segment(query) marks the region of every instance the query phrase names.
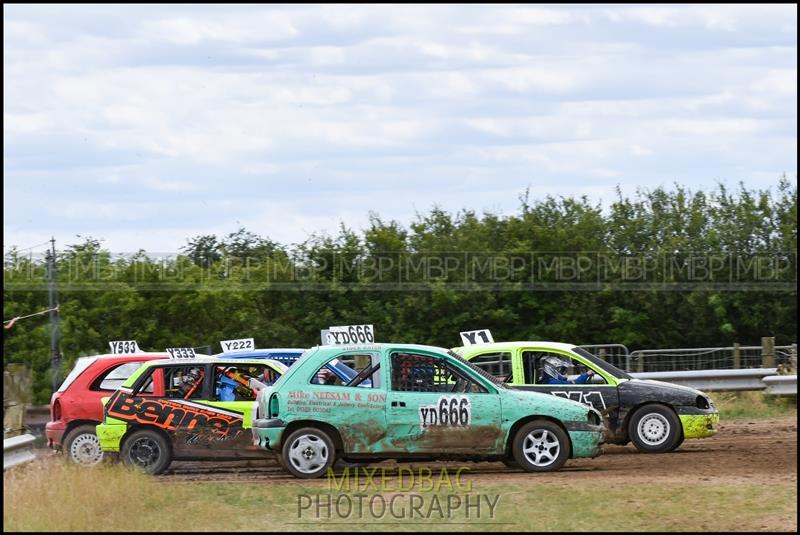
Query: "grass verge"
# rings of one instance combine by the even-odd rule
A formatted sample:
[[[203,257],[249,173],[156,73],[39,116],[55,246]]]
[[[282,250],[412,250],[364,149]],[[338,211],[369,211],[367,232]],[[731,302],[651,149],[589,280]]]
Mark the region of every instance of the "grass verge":
[[[710,396],[720,411],[721,420],[769,418],[784,416],[797,416],[797,396],[781,396],[769,395],[760,391],[745,391],[743,392],[709,392]]]
[[[177,483],[150,477],[117,464],[87,470],[67,464],[57,458],[48,458],[4,473],[4,531],[284,531],[397,531],[689,531],[794,530],[797,523],[797,486],[783,483],[771,486],[742,483],[719,484],[663,483],[649,485],[612,482],[600,489],[592,482],[577,477],[567,485],[544,482],[532,474],[530,480],[473,479],[470,486],[439,486],[437,492],[425,489],[397,489],[397,483],[364,489],[338,489],[325,481],[199,482]]]

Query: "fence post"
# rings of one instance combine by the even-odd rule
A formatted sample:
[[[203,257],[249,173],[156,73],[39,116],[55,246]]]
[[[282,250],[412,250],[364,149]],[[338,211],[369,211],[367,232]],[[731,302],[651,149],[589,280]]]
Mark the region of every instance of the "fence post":
[[[733,344],[733,369],[741,369],[741,356],[740,343],[737,342]]]
[[[762,337],[762,368],[775,368],[775,341],[774,337]]]

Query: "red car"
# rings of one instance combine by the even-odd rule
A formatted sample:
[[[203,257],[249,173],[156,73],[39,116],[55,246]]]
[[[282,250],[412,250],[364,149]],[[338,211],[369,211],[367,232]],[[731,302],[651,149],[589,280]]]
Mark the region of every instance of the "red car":
[[[108,397],[137,369],[146,361],[169,358],[169,353],[138,353],[126,355],[103,355],[78,358],[74,367],[57,391],[53,393],[50,405],[51,420],[44,426],[49,447],[64,451],[72,461],[82,465],[94,465],[100,462],[104,456],[95,433],[95,426],[103,421],[103,409],[101,398]]]

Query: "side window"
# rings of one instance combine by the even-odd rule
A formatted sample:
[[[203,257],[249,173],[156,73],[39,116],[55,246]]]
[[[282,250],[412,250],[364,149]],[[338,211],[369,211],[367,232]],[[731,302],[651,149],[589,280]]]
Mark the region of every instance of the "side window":
[[[594,374],[592,370],[577,360],[565,355],[546,351],[524,351],[522,359],[526,384],[534,383],[543,385],[550,384],[604,384],[607,382],[598,374]]]
[[[160,367],[146,372],[146,377],[143,382],[141,387],[136,391],[135,395],[141,395],[150,396],[154,395],[154,377],[161,371]]]
[[[394,353],[391,357],[391,365],[392,389],[396,391],[470,393],[485,393],[486,389],[450,364],[443,359],[429,356],[406,353]]]
[[[310,382],[313,384],[370,388],[374,388],[378,386],[379,369],[380,365],[378,360],[373,358],[372,354],[346,354],[332,359],[319,368],[311,378]]]
[[[280,373],[265,365],[224,365],[214,367],[214,400],[221,401],[254,401],[260,390],[272,385],[280,377]]]
[[[498,352],[496,353],[489,353],[480,355],[470,360],[471,363],[481,368],[488,373],[496,377],[502,381],[507,382],[512,381],[512,361],[510,352]]]
[[[117,366],[108,371],[96,379],[92,385],[90,390],[101,390],[112,391],[116,390],[139,368],[145,363],[143,362],[129,362]]]
[[[200,365],[192,366],[174,366],[164,368],[165,396],[172,399],[197,399],[202,397],[203,393],[203,389],[202,385],[205,374],[204,366]]]

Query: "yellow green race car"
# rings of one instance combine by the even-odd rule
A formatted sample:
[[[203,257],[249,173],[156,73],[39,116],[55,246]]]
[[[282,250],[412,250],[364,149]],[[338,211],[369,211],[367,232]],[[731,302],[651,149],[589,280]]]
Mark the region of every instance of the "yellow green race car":
[[[658,381],[637,379],[582,348],[569,344],[550,342],[519,342],[483,343],[452,348],[465,359],[515,388],[549,394],[581,402],[598,410],[604,415],[608,429],[607,443],[626,444],[630,441],[642,452],[661,453],[675,450],[685,439],[709,437],[716,433],[715,425],[719,422],[719,413],[710,398],[702,392],[688,387]]]

